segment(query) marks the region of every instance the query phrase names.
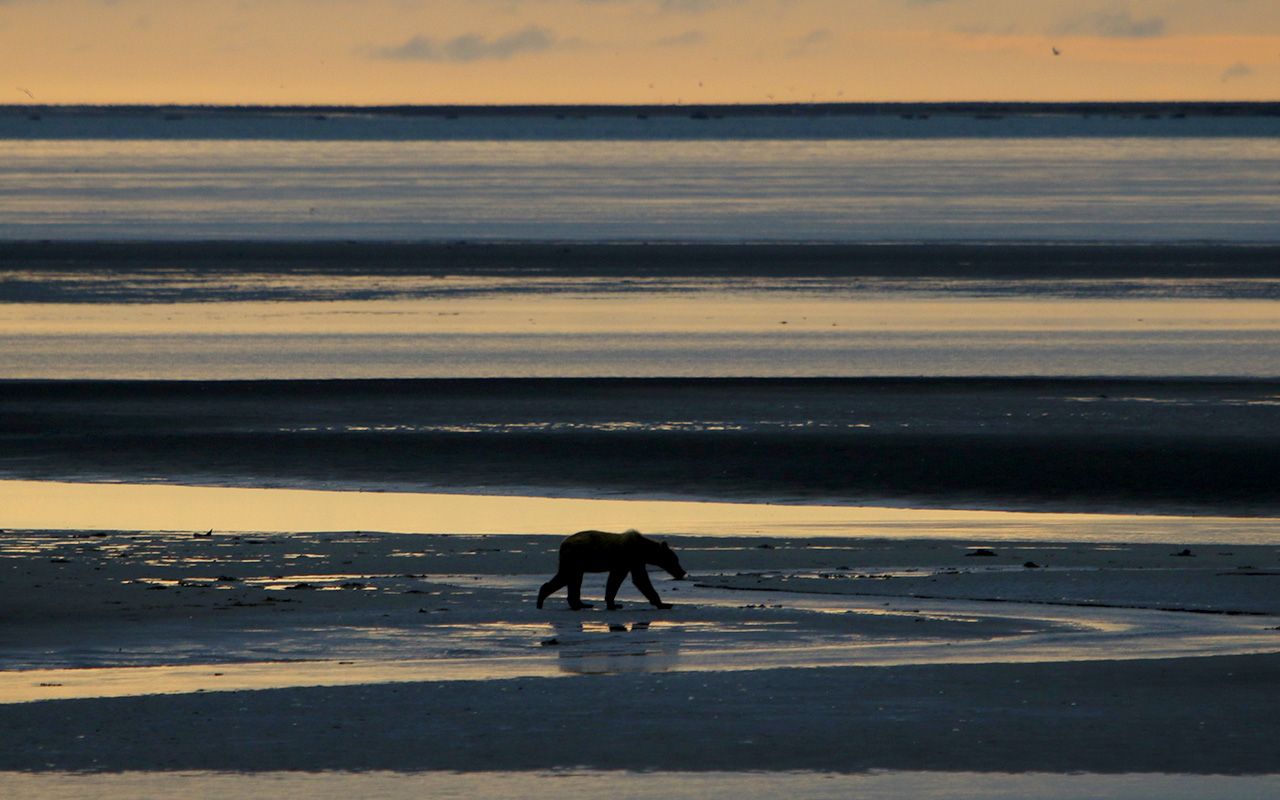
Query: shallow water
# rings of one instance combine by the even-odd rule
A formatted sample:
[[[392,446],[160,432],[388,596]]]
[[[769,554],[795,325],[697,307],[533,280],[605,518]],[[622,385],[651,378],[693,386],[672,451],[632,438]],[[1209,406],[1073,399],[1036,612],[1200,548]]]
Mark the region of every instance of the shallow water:
[[[12,529],[220,531],[367,531],[460,534],[563,534],[587,528],[610,530],[639,529],[646,533],[724,536],[812,537],[832,536],[901,539],[956,539],[978,544],[1001,541],[1280,544],[1280,524],[1271,519],[1020,512],[715,502],[643,498],[621,499],[464,494],[334,491],[97,483],[71,483],[0,480],[0,525]]]
[[[131,637],[107,630],[81,636],[102,636],[79,651],[42,639],[47,654],[14,655],[0,675],[0,703],[147,695],[253,691],[288,688],[632,674],[715,673],[787,669],[1165,659],[1275,652],[1274,616],[1247,617],[1032,603],[884,598],[720,590],[698,584],[679,593],[680,608],[657,620],[652,609],[612,612],[605,619],[542,613],[542,621],[511,608],[495,609],[499,622],[361,629],[315,622],[307,628],[225,630],[182,634],[173,626],[137,626]],[[499,577],[487,584],[518,587],[531,597],[541,577]],[[107,645],[146,640],[151,651],[112,655]],[[744,621],[740,609],[768,606],[770,611]]]

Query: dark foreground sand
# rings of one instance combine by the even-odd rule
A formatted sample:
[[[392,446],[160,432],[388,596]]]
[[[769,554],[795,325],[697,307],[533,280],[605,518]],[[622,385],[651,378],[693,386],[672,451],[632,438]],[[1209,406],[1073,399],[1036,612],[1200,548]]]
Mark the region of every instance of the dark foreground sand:
[[[1153,772],[1219,774],[1274,773],[1280,769],[1276,751],[1279,656],[1152,661],[786,670],[715,674],[653,674],[308,688],[58,701],[2,706],[2,770],[515,770],[572,767],[643,770],[814,770],[834,772],[882,769],[1006,772]]]

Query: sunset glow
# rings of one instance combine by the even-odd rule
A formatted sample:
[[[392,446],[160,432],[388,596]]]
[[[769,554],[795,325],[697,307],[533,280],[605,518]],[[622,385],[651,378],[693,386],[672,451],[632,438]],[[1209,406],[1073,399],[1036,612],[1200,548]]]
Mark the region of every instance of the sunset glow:
[[[149,0],[6,0],[0,4],[0,68],[10,81],[0,96],[8,104],[141,103],[292,104],[732,103],[949,100],[1274,100],[1280,74],[1280,6],[1269,0],[1128,0],[1014,2],[1009,0],[523,0],[288,0],[268,4],[199,0],[175,4]]]

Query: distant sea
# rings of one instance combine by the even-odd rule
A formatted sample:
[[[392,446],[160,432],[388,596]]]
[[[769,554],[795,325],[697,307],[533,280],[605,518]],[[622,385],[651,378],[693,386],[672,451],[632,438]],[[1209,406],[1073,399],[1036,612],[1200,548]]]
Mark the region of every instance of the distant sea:
[[[936,376],[1280,377],[1280,248],[1280,106],[1265,104],[915,105],[890,106],[399,108],[0,108],[0,376],[23,378],[799,377]]]

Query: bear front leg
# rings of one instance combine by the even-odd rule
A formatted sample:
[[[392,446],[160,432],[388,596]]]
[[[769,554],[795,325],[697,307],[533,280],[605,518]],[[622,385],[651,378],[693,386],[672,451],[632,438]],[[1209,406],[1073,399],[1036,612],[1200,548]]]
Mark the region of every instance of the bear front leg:
[[[627,569],[621,569],[610,572],[607,580],[605,597],[608,610],[616,610],[623,607],[615,602],[616,595],[628,573]]]
[[[661,609],[671,609],[673,605],[662,602],[658,594],[654,588],[648,576],[647,570],[643,564],[632,570],[632,579],[635,585],[654,607]]]
[[[571,609],[575,610],[579,610],[587,608],[593,608],[592,604],[582,602],[580,597],[583,572],[576,572],[568,577],[568,603]]]

